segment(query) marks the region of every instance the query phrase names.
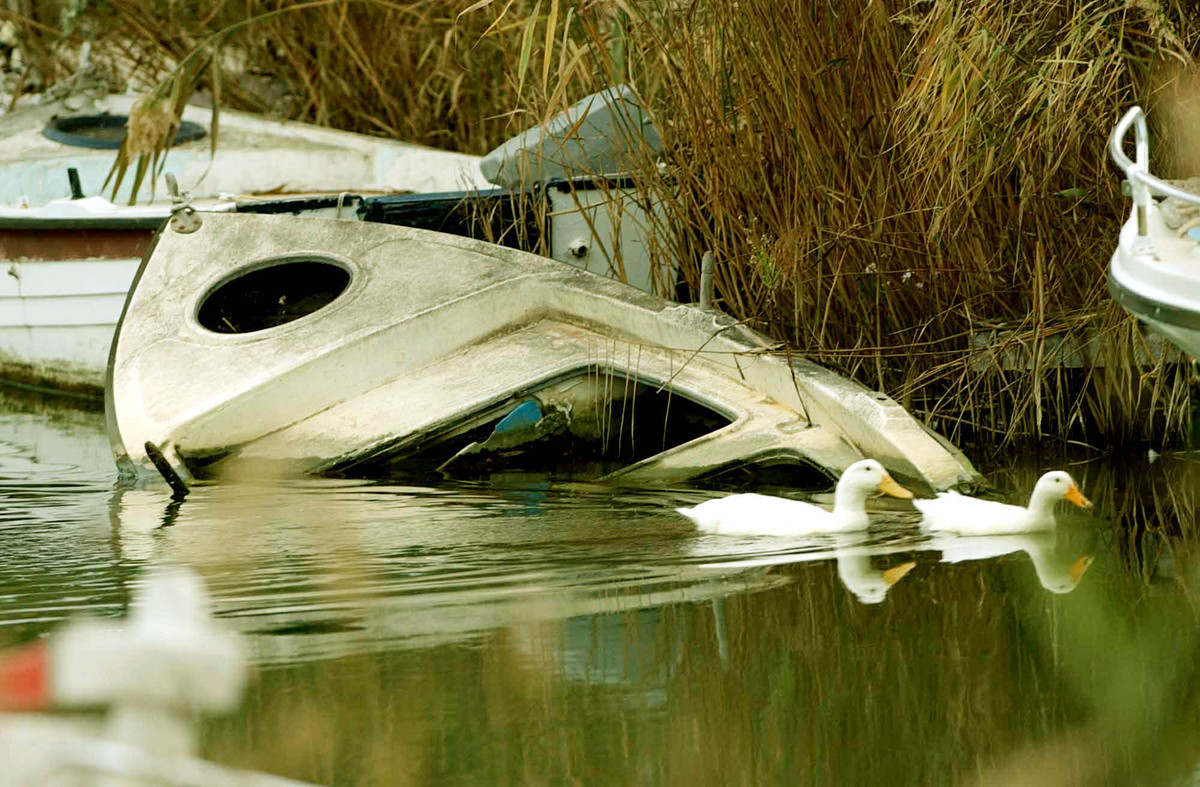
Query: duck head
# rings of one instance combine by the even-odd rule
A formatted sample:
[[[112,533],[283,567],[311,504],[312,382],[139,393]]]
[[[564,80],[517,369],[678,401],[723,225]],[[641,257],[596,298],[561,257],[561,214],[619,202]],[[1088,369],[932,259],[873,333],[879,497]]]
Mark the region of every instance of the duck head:
[[[1091,508],[1092,504],[1083,494],[1068,472],[1062,471],[1051,471],[1044,474],[1038,481],[1032,493],[1029,507],[1030,511],[1045,511],[1052,510],[1054,504],[1059,500],[1065,500],[1080,508]]]
[[[913,499],[913,493],[896,482],[878,461],[867,459],[852,463],[843,473],[836,487],[835,504],[865,501],[867,497],[877,494],[882,494],[901,499]]]

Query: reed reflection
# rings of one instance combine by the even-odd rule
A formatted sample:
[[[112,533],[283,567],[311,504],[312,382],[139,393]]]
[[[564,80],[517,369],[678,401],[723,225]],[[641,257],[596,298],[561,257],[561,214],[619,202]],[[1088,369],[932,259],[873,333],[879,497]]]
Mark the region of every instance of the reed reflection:
[[[1196,770],[1200,726],[1200,553],[1195,516],[1197,465],[1178,455],[1122,466],[1112,459],[1069,466],[1097,507],[1087,515],[1059,505],[1057,529],[1034,539],[931,538],[921,533],[915,513],[873,511],[870,530],[842,538],[750,539],[701,535],[672,509],[706,496],[694,490],[619,490],[573,485],[442,487],[319,480],[287,485],[260,479],[202,487],[172,509],[167,488],[111,491],[109,477],[69,471],[70,456],[23,449],[0,461],[0,490],[8,494],[0,566],[0,639],[33,638],[70,614],[119,614],[139,563],[168,558],[197,568],[208,579],[219,617],[245,636],[259,667],[250,698],[237,714],[207,723],[203,753],[215,761],[327,784],[779,784],[1172,784]],[[1045,468],[1066,463],[1023,457],[988,469],[997,486],[1025,500]],[[19,429],[8,435],[0,418],[0,441],[18,444]]]
[[[1126,635],[1113,636],[1134,609],[1085,583],[1090,592],[1064,598],[1019,580],[1010,563],[980,560],[946,565],[921,560],[882,605],[864,605],[846,590],[831,559],[777,565],[768,573],[786,575],[790,582],[723,595],[709,603],[665,598],[655,607],[534,621],[482,632],[468,645],[451,641],[279,665],[263,674],[242,716],[213,725],[209,739],[218,758],[326,783],[567,783],[784,783],[803,773],[805,784],[970,784],[982,773],[1002,783],[1036,784],[1036,763],[1057,763],[1072,753],[1086,756],[1065,764],[1068,783],[1142,783],[1121,779],[1111,762],[1137,749],[1123,743],[1151,734],[1158,711],[1116,728],[1114,709],[1141,707],[1176,679],[1160,667],[1194,653],[1174,603],[1139,610],[1147,649],[1129,652]],[[1022,780],[1002,779],[1017,760]]]

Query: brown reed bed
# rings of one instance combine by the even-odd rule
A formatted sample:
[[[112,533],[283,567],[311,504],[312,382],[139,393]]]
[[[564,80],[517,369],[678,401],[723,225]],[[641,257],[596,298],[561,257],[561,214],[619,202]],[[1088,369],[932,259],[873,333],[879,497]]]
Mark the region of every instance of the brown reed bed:
[[[194,89],[230,108],[261,112],[362,133],[381,135],[453,150],[483,153],[531,119],[514,117],[520,85],[514,81],[523,27],[512,20],[533,13],[536,2],[515,1],[506,18],[480,13],[461,14],[468,4],[443,0],[247,0],[236,2],[203,1],[184,5],[143,0],[114,0],[86,6],[82,16],[59,28],[63,3],[32,3],[28,17],[0,9],[0,18],[13,20],[28,42],[38,74],[27,88],[35,89],[66,76],[78,65],[78,47],[86,40],[93,40],[92,61],[111,71],[116,87],[153,85],[167,79],[167,97],[179,89],[185,100]],[[571,73],[586,80],[590,74],[578,69]]]
[[[466,3],[325,0],[303,3],[199,3],[165,17],[153,0],[112,0],[90,21],[92,33],[127,62],[161,79],[193,52],[204,51],[220,68],[175,71],[178,84],[214,91],[227,106],[282,112],[290,117],[479,153],[588,93],[622,80],[637,87],[667,144],[665,179],[654,156],[646,155],[632,174],[640,193],[661,205],[650,248],[661,262],[679,260],[686,285],[696,291],[702,252],[713,251],[720,307],[813,358],[892,395],[955,440],[1013,441],[1053,437],[1090,444],[1182,442],[1190,429],[1193,380],[1184,358],[1148,338],[1106,295],[1106,268],[1126,207],[1103,145],[1120,112],[1135,102],[1149,106],[1157,131],[1182,129],[1197,107],[1195,56],[1200,49],[1195,3],[1151,0],[983,0],[974,3],[855,0],[833,5],[802,0],[695,0],[688,2],[521,0]],[[1153,155],[1166,176],[1189,175],[1190,148],[1159,133]],[[249,86],[246,75],[268,74],[282,97],[269,102]]]
[[[1012,439],[1053,435],[1096,443],[1169,440],[1182,432],[1190,414],[1190,380],[1176,352],[1150,353],[1143,335],[1105,295],[1105,268],[1125,207],[1102,147],[1114,121],[1128,104],[1150,99],[1162,65],[1190,62],[1198,41],[1180,9],[1066,1],[896,4],[848,2],[832,13],[815,4],[707,3],[703,18],[690,6],[666,21],[644,17],[640,27],[647,67],[658,56],[664,81],[654,98],[681,197],[663,193],[669,216],[663,227],[684,260],[712,248],[718,261],[717,287],[725,307],[807,354],[894,395],[955,438]]]

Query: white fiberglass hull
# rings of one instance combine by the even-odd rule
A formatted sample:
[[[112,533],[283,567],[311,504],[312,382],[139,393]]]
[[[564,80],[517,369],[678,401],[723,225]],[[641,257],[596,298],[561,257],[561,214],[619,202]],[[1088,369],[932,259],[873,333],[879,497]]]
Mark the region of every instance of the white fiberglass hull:
[[[1156,203],[1152,202],[1146,209],[1147,235],[1138,236],[1136,215],[1128,220],[1122,229],[1119,245],[1110,263],[1109,288],[1113,296],[1125,309],[1194,358],[1200,357],[1200,243],[1166,227]]]
[[[101,389],[113,333],[140,258],[9,262],[0,281],[0,372],[13,379],[50,383],[66,389]]]
[[[1151,174],[1148,124],[1141,107],[1129,108],[1113,129],[1108,146],[1111,157],[1127,176],[1125,185],[1133,199],[1133,207],[1129,218],[1122,227],[1117,247],[1110,263],[1108,282],[1110,293],[1126,310],[1195,359],[1200,353],[1200,190],[1200,182],[1195,178],[1181,182],[1165,181]],[[1127,156],[1125,148],[1132,130],[1135,153],[1133,160]],[[1165,197],[1160,203],[1153,197]]]

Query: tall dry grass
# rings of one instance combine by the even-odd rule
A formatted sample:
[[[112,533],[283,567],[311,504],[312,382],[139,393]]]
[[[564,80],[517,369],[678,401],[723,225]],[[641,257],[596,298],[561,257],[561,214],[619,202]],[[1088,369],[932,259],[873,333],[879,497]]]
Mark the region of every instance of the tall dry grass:
[[[672,150],[670,161],[679,191],[662,194],[670,216],[662,229],[684,260],[712,248],[718,261],[717,285],[724,307],[819,360],[894,395],[955,438],[1013,439],[1053,435],[1096,443],[1177,438],[1190,419],[1190,379],[1176,352],[1157,353],[1106,295],[1105,268],[1125,209],[1103,146],[1114,121],[1130,103],[1152,101],[1167,65],[1188,71],[1199,40],[1186,8],[1118,2],[846,3],[740,3],[716,1],[686,6],[632,26],[646,67],[665,77],[650,97]]]
[[[804,354],[894,396],[954,439],[1000,441],[1053,436],[1086,443],[1179,442],[1190,424],[1192,379],[1178,352],[1159,350],[1105,294],[1106,264],[1126,209],[1103,145],[1119,114],[1136,101],[1150,107],[1158,129],[1178,132],[1195,106],[1199,20],[1195,2],[1137,0],[983,0],[979,2],[860,0],[831,4],[800,0],[589,0],[483,0],[476,2],[358,0],[169,4],[143,0],[114,0],[88,9],[91,33],[143,72],[181,76],[190,88],[220,89],[224,104],[479,153],[592,91],[623,80],[637,87],[667,143],[665,179],[650,154],[631,173],[642,196],[662,206],[651,247],[659,262],[679,259],[687,285],[696,290],[702,252],[714,251],[719,305]],[[1166,176],[1189,174],[1190,148],[1159,134],[1154,150]],[[213,57],[218,69],[177,68],[196,50]]]
[[[541,5],[535,0],[514,0],[503,15],[498,8],[462,13],[470,4],[451,0],[204,0],[185,4],[155,0],[64,1],[33,4],[27,16],[0,9],[0,18],[12,19],[27,42],[37,73],[27,88],[36,89],[65,76],[78,65],[78,47],[92,41],[91,60],[111,72],[116,88],[146,88],[167,79],[168,91],[176,89],[175,78],[183,76],[182,93],[199,92],[206,101],[218,90],[221,105],[455,150],[481,154],[535,120],[522,115],[518,95],[535,81],[520,85],[516,76],[526,19]],[[592,71],[576,68],[545,74],[568,85],[572,99],[604,86],[594,83]],[[555,43],[576,63],[581,44],[569,38]],[[82,7],[77,15],[64,14],[64,9]]]

